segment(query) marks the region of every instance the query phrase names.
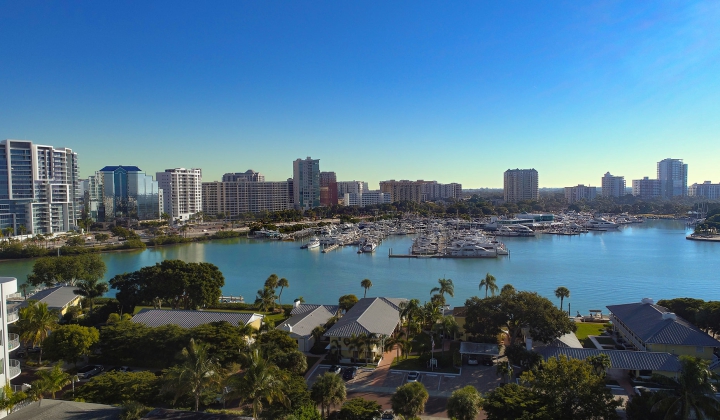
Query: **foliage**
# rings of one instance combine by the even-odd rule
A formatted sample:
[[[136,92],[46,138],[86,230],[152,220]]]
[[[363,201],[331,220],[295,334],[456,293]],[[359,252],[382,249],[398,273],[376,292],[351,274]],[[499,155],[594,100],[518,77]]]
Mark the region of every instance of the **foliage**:
[[[416,418],[419,414],[424,412],[425,405],[429,397],[429,395],[424,385],[419,382],[410,382],[398,387],[391,398],[391,403],[393,411],[396,413],[406,417],[409,419]]]
[[[720,418],[720,402],[714,397],[715,391],[712,381],[712,374],[708,371],[709,361],[689,356],[680,356],[681,369],[677,378],[673,378],[657,375],[652,379],[672,389],[653,406],[653,411],[658,411],[666,414],[666,418],[670,416],[686,419],[691,418]]]
[[[101,282],[96,279],[89,280],[82,280],[77,284],[78,288],[73,292],[76,294],[84,297],[89,300],[90,306],[90,314],[92,314],[94,305],[94,300],[99,297],[103,297],[102,296],[109,291],[108,283],[104,282]]]
[[[215,265],[203,262],[199,263],[189,263],[179,260],[166,260],[153,266],[144,267],[134,272],[117,275],[110,280],[110,285],[119,291],[116,296],[127,312],[132,312],[135,306],[147,302],[167,301],[172,308],[196,309],[216,303],[221,295],[221,289],[225,282],[222,274]]]
[[[372,286],[373,285],[371,280],[366,278],[367,279],[362,280],[361,282],[361,286],[364,290],[364,298],[366,297],[367,293],[367,292]]]
[[[339,309],[345,312],[349,311],[358,301],[358,299],[355,295],[351,294],[347,294],[349,295],[344,295],[339,298]]]
[[[496,283],[496,278],[488,272],[485,277],[479,284],[479,289],[481,290],[485,287],[485,297],[488,298],[488,291],[494,297],[498,291],[498,287]]]
[[[75,398],[94,403],[117,405],[132,400],[147,405],[153,405],[158,402],[160,394],[161,379],[153,373],[149,371],[139,371],[137,372],[107,372],[101,375],[94,376],[86,383],[76,391]]]
[[[337,420],[374,420],[381,409],[381,407],[377,402],[358,397],[347,401],[343,405],[337,416]]]
[[[447,409],[449,417],[459,420],[472,420],[476,419],[481,409],[483,400],[475,387],[469,384],[468,386],[453,392],[447,402]]]
[[[528,420],[556,420],[552,416],[547,413],[547,409],[543,404],[539,395],[535,394],[530,388],[511,383],[503,386],[498,387],[486,394],[483,403],[483,408],[488,420],[513,420],[517,419]]]
[[[535,352],[527,350],[524,344],[513,344],[505,348],[505,354],[508,359],[513,365],[522,367],[528,369],[534,368],[540,365],[542,361],[542,356]]]
[[[196,344],[194,339],[190,339],[190,344],[181,351],[181,363],[169,369],[164,373],[163,380],[163,389],[170,391],[174,396],[173,404],[182,396],[189,395],[194,398],[195,406],[195,411],[199,411],[200,398],[203,394],[210,390],[218,388],[222,378],[222,369],[216,358],[214,358],[208,350],[208,346],[202,343]]]
[[[226,366],[232,363],[240,363],[240,354],[239,350],[246,351],[248,346],[245,335],[240,333],[240,328],[225,321],[220,321],[207,324],[199,325],[189,330],[189,335],[193,337],[196,341],[201,342],[207,345],[210,353],[216,357],[221,365]]]
[[[48,336],[58,325],[58,315],[57,311],[49,309],[47,303],[42,303],[35,301],[29,301],[27,307],[19,309],[19,316],[18,327],[20,331],[20,339],[27,344],[34,346],[41,346],[39,361],[41,362],[42,358],[42,344]]]
[[[120,420],[140,420],[153,409],[149,408],[140,403],[135,401],[125,401],[121,406]]]
[[[322,420],[322,415],[318,411],[315,404],[307,404],[309,405],[304,405],[294,410],[292,414],[286,417],[286,420]]]
[[[3,387],[0,397],[0,410],[10,411],[19,403],[26,399],[27,395],[23,392],[17,392],[13,391],[12,387],[9,382]]]
[[[316,408],[304,378],[301,375],[289,374],[284,376],[283,385],[283,391],[288,401],[288,406],[281,404],[274,404],[268,405],[262,413],[262,417],[268,419],[280,419],[292,415],[298,416],[300,411],[305,415],[311,416],[313,411],[319,419]],[[312,411],[304,409],[311,406]]]
[[[59,283],[67,283],[74,285],[77,280],[96,281],[101,280],[106,271],[106,265],[100,256],[96,254],[83,254],[79,255],[75,255],[55,257],[43,257],[36,260],[33,266],[33,271],[27,276],[28,284],[35,286],[44,285],[49,287]]]
[[[242,375],[236,375],[230,378],[229,384],[233,387],[233,394],[240,396],[246,401],[251,403],[253,412],[253,417],[257,418],[267,404],[271,405],[275,402],[280,403],[287,407],[289,404],[289,400],[285,393],[285,381],[288,375],[275,365],[264,358],[258,349],[254,349],[249,355],[247,361],[244,365],[245,369]]]
[[[317,378],[311,389],[311,396],[314,402],[321,406],[321,411],[327,415],[329,415],[330,407],[344,402],[347,396],[346,386],[340,375],[328,372],[327,372]]]
[[[37,380],[32,383],[32,387],[34,390],[34,397],[37,399],[42,399],[46,394],[50,394],[54,400],[56,392],[62,390],[67,385],[71,384],[71,376],[67,373],[63,371],[61,367],[63,361],[59,361],[52,369],[48,370],[43,369],[36,371]]]
[[[663,392],[641,391],[639,395],[633,396],[626,405],[626,414],[628,420],[665,420],[665,413],[663,413],[658,410],[653,411],[653,407],[662,399],[663,399],[667,393]]]
[[[48,359],[53,360],[65,360],[74,364],[83,357],[90,355],[92,348],[99,342],[99,334],[98,330],[92,327],[85,327],[77,325],[64,325],[57,328],[44,340],[43,349]]]
[[[178,353],[189,340],[189,334],[187,330],[175,325],[169,325],[152,328],[139,323],[127,322],[114,323],[101,329],[99,347],[102,359],[107,363],[120,364],[130,364],[151,367],[166,367],[173,363],[173,356]]]
[[[300,352],[294,339],[291,338],[288,332],[275,329],[272,329],[260,335],[257,339],[255,344],[260,350],[262,355],[281,369],[300,375],[304,374],[307,369],[307,361],[305,355]]]
[[[570,290],[563,286],[561,286],[556,289],[554,293],[556,297],[560,299],[560,304],[559,308],[563,311],[563,302],[564,298],[569,298],[570,296]]]

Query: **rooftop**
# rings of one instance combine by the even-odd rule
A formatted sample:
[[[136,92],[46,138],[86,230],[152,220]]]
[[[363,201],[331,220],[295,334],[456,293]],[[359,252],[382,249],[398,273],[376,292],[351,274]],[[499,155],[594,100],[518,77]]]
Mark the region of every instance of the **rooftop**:
[[[365,298],[361,299],[334,325],[323,336],[332,337],[350,337],[354,335],[368,334],[387,335],[391,335],[394,331],[400,321],[400,304],[407,299],[376,297],[378,298]]]
[[[611,361],[611,369],[644,370],[674,372],[680,371],[681,366],[678,357],[669,353],[620,350],[604,350],[584,348],[554,347],[544,347],[537,350],[545,360],[562,355],[575,359],[583,360],[589,357],[601,354],[607,354]]]
[[[313,329],[319,326],[325,325],[329,319],[333,317],[338,312],[334,311],[329,311],[326,306],[320,305],[314,305],[317,306],[314,310],[305,311],[292,316],[281,324],[276,328],[285,331],[289,331],[293,334],[304,337],[311,335]]]
[[[714,347],[720,347],[720,342],[714,339],[684,319],[671,313],[668,309],[648,301],[636,303],[607,306],[611,313],[644,342],[648,344],[671,344],[689,346]]]
[[[245,325],[263,316],[258,314],[250,313],[228,312],[197,311],[191,310],[172,310],[150,309],[143,309],[131,319],[136,323],[141,323],[151,327],[156,327],[170,324],[180,326],[184,328],[192,328],[197,326],[214,322],[225,321],[235,326],[240,324]]]
[[[113,420],[120,419],[121,408],[108,405],[58,400],[48,399],[44,399],[39,402],[34,402],[23,408],[5,417],[8,420]]]
[[[26,307],[29,300],[35,300],[48,305],[49,309],[63,309],[75,300],[81,297],[73,292],[79,288],[72,286],[58,286],[42,290],[34,294],[18,305],[18,307]]]
[[[339,306],[337,305],[329,305],[307,304],[301,304],[291,310],[291,314],[292,316],[301,314],[307,312],[313,311],[319,307],[324,307],[328,311],[334,314],[338,312]]]
[[[100,168],[100,172],[113,172],[119,169],[123,169],[127,172],[142,172],[140,168],[136,166],[129,166],[117,165],[115,166],[106,166],[101,169]]]

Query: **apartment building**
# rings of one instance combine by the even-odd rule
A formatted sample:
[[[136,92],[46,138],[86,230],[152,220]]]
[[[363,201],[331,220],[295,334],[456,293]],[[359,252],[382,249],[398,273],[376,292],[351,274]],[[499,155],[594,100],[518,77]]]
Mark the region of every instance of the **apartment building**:
[[[354,181],[338,181],[337,183],[338,197],[344,197],[346,193],[357,194],[361,194],[364,192],[369,190],[367,182],[361,181]]]
[[[384,204],[388,204],[392,202],[391,195],[380,191],[367,191],[361,194],[351,193],[345,193],[343,200],[343,204],[346,206],[354,206],[363,207],[371,205]]]
[[[687,196],[688,192],[687,183],[688,165],[683,163],[682,159],[675,159],[667,158],[657,163],[657,178],[660,182],[661,194],[662,198],[669,198],[677,196]]]
[[[380,192],[390,195],[392,202],[409,201],[420,203],[423,199],[424,193],[424,189],[423,187],[426,181],[420,180],[416,181],[402,180],[398,181],[394,180],[380,181]]]
[[[513,170],[509,169],[504,174],[504,201],[512,203],[525,200],[539,200],[538,179],[538,172],[534,169],[517,169]]]
[[[4,232],[11,228],[14,235],[23,234],[44,234],[65,232],[75,229],[77,220],[80,216],[81,202],[78,172],[78,156],[70,149],[36,144],[27,140],[8,140],[0,141],[0,227]]]
[[[712,184],[711,181],[706,181],[701,184],[693,183],[688,189],[688,196],[704,197],[708,199],[720,199],[720,183],[716,184]]]
[[[308,210],[320,206],[320,176],[319,159],[314,159],[308,157],[305,159],[298,159],[293,162],[293,200],[295,208],[299,210]]]
[[[2,330],[0,333],[0,355],[0,382],[3,384],[9,384],[11,380],[17,377],[21,374],[21,368],[20,361],[12,358],[12,353],[20,347],[20,342],[18,334],[8,332],[8,326],[18,321],[19,317],[18,308],[8,309],[7,304],[8,297],[17,297],[17,279],[12,277],[0,277],[0,302],[2,302],[0,309],[0,327]],[[0,418],[5,417],[6,411],[0,409]]]
[[[336,174],[335,172],[320,172],[320,202],[321,206],[329,206],[338,204],[338,190]]]
[[[239,181],[254,182],[265,182],[265,176],[260,173],[250,169],[246,171],[241,173],[228,173],[224,174],[222,178],[222,182],[235,182]]]
[[[632,195],[644,199],[653,199],[661,197],[661,181],[656,179],[649,179],[647,176],[642,179],[632,181]]]
[[[582,184],[572,187],[565,187],[565,198],[568,204],[583,200],[588,201],[595,199],[597,195],[597,188],[590,186],[585,186]]]
[[[626,182],[623,176],[613,176],[608,172],[601,178],[601,195],[604,197],[621,197],[626,195]]]
[[[431,201],[451,199],[456,199],[458,200],[462,198],[462,185],[458,183],[442,184],[435,181],[431,181],[424,184],[423,189],[423,201]]]
[[[212,216],[222,213],[230,217],[235,217],[242,214],[281,211],[293,208],[293,203],[289,193],[288,181],[278,182],[257,182],[239,181],[219,182],[202,182],[202,206],[204,213]]]
[[[159,186],[163,191],[163,211],[169,215],[174,220],[187,220],[193,215],[203,210],[202,205],[202,173],[201,169],[194,168],[190,169],[182,168],[176,168],[174,169],[167,169],[163,172],[158,172],[156,176]]]

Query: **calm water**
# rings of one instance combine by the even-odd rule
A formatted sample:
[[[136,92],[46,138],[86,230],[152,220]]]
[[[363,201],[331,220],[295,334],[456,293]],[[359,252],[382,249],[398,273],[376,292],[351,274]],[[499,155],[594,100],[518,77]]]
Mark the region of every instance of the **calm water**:
[[[374,255],[357,254],[354,247],[341,248],[324,255],[318,250],[299,250],[299,243],[237,239],[165,247],[145,251],[101,254],[108,267],[107,278],[167,259],[180,259],[190,262],[211,262],[220,268],[226,279],[225,294],[243,295],[247,301],[253,301],[256,292],[271,273],[288,279],[291,287],[283,293],[283,302],[288,303],[300,295],[309,303],[334,303],[343,294],[353,293],[362,298],[361,280],[368,277],[374,283],[367,296],[381,296],[429,299],[429,290],[436,285],[438,278],[451,278],[455,286],[455,298],[448,299],[451,305],[461,305],[469,296],[485,294],[478,289],[478,282],[489,272],[496,277],[500,286],[509,282],[518,289],[536,291],[556,302],[553,292],[560,285],[570,289],[572,310],[586,313],[590,309],[605,309],[605,305],[638,301],[644,296],[657,299],[687,296],[720,301],[720,244],[685,240],[687,231],[682,221],[650,221],[625,227],[618,232],[597,232],[576,236],[539,235],[534,238],[503,238],[512,256],[492,259],[388,259],[388,247],[395,253],[407,253],[412,237],[391,237],[383,242]],[[0,275],[17,277],[21,282],[32,269],[32,261],[0,262]]]

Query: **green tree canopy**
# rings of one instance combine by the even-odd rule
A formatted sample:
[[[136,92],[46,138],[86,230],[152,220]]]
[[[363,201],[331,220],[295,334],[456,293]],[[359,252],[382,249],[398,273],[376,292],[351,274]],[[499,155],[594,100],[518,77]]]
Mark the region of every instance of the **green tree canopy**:
[[[651,411],[665,413],[665,418],[698,419],[720,419],[720,402],[715,397],[715,390],[712,375],[708,369],[709,361],[689,356],[680,356],[681,369],[677,378],[670,378],[663,376],[657,375],[652,379],[670,388],[669,392],[665,393],[653,407]]]
[[[410,382],[398,387],[391,398],[391,403],[393,411],[409,419],[413,419],[423,413],[428,399],[429,395],[424,385],[420,382]]]
[[[317,404],[321,406],[321,411],[329,415],[331,405],[332,406],[341,404],[345,401],[347,394],[345,383],[339,375],[327,371],[316,380],[311,389],[311,397]]]
[[[149,371],[140,371],[138,372],[107,372],[101,375],[95,376],[77,390],[75,397],[93,403],[117,405],[132,400],[148,405],[154,405],[159,401],[161,381],[155,374]]]
[[[42,361],[42,345],[52,330],[56,329],[58,326],[59,313],[54,310],[50,310],[47,303],[43,303],[35,301],[29,301],[28,306],[20,309],[18,327],[20,331],[20,339],[28,345],[41,347],[40,356],[39,360]]]
[[[376,419],[382,407],[377,402],[364,399],[364,398],[359,397],[348,400],[344,403],[337,416],[337,420],[372,420]]]
[[[345,312],[349,311],[358,301],[358,298],[353,294],[347,294],[349,295],[344,295],[339,298],[339,309]]]
[[[93,327],[85,327],[71,324],[57,327],[45,340],[43,344],[43,350],[47,358],[54,360],[64,360],[75,364],[82,358],[90,355],[93,348],[99,341],[99,333],[97,329]]]
[[[106,266],[100,255],[96,254],[82,254],[78,255],[53,257],[46,257],[38,258],[33,265],[33,270],[27,277],[29,285],[37,286],[44,285],[50,287],[62,282],[74,285],[78,280],[95,281],[102,279],[106,271]]]
[[[469,384],[468,386],[453,392],[447,402],[447,408],[449,416],[456,420],[475,420],[479,414],[481,409],[483,400],[476,388]]]
[[[513,420],[517,419],[528,420],[557,420],[549,414],[540,397],[533,392],[530,388],[513,383],[504,386],[498,387],[484,395],[483,408],[488,420]]]
[[[199,411],[200,398],[206,391],[217,389],[223,379],[223,372],[221,366],[208,350],[208,346],[201,343],[197,343],[191,338],[189,345],[182,350],[181,357],[181,363],[166,370],[163,376],[163,389],[170,391],[174,396],[175,401],[184,396],[191,396],[194,400],[195,411]]]

